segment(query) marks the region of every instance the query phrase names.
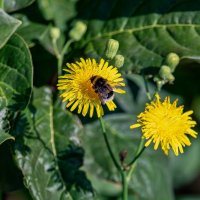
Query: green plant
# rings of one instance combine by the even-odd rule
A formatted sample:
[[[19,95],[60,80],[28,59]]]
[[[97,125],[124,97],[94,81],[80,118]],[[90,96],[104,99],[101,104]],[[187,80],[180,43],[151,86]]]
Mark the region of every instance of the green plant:
[[[76,200],[87,199],[121,199],[122,193],[126,190],[122,199],[153,200],[171,200],[175,199],[174,189],[192,181],[199,172],[200,164],[198,159],[199,145],[199,139],[195,140],[191,138],[192,146],[186,149],[184,154],[176,157],[171,154],[167,157],[160,151],[155,151],[151,148],[146,148],[143,153],[144,139],[141,140],[141,131],[137,128],[134,133],[129,127],[135,121],[138,114],[144,111],[145,104],[158,92],[162,97],[169,96],[173,99],[178,98],[185,106],[187,110],[193,109],[195,121],[199,122],[199,60],[200,0],[176,0],[172,1],[164,0],[137,0],[129,1],[115,0],[111,1],[73,0],[0,0],[0,149],[0,195],[9,197],[13,195],[17,198],[42,200],[59,199]],[[61,93],[56,89],[57,77],[63,74],[62,69],[66,69],[65,63],[73,63],[79,61],[81,57],[95,59],[99,64],[101,57],[117,68],[124,78],[126,94],[119,95],[115,94],[114,100],[116,104],[108,105],[109,109],[104,109],[105,115],[104,119],[100,118],[100,124],[95,115],[90,119],[69,111],[59,97]],[[128,185],[125,180],[126,170],[132,171],[128,175]],[[131,163],[131,170],[126,167]],[[198,124],[195,130],[198,132]],[[20,192],[12,194],[16,190]]]

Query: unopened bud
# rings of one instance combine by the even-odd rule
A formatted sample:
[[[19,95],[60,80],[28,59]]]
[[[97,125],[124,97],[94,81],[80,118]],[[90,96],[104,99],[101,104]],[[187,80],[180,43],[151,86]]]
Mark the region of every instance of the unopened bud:
[[[52,27],[50,30],[50,35],[53,40],[57,40],[60,36],[60,29],[56,27]]]
[[[85,33],[87,29],[87,28],[86,24],[80,21],[79,21],[77,22],[76,22],[74,26],[69,33],[69,37],[74,40],[77,41],[79,41]]]
[[[159,70],[159,74],[160,78],[162,78],[164,80],[168,80],[170,75],[171,75],[171,70],[169,66],[164,65],[160,67],[162,68]]]
[[[105,51],[105,55],[107,59],[113,59],[115,56],[117,52],[119,47],[119,43],[118,41],[113,39],[109,39],[107,43]]]
[[[180,57],[175,53],[169,53],[166,58],[166,66],[167,64],[170,68],[172,73],[173,71],[174,73],[174,71],[176,67],[179,63],[180,61]]]
[[[118,68],[121,68],[123,66],[124,62],[124,56],[123,56],[119,54],[115,56],[114,59],[114,66]]]

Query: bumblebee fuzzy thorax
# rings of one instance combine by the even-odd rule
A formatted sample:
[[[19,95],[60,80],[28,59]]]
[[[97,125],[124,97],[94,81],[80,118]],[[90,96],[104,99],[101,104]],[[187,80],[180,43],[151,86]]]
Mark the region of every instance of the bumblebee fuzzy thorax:
[[[105,103],[114,99],[114,93],[113,89],[108,82],[108,81],[100,76],[92,76],[90,80],[91,80],[92,86],[95,92],[96,93],[97,93],[102,104],[106,104]]]

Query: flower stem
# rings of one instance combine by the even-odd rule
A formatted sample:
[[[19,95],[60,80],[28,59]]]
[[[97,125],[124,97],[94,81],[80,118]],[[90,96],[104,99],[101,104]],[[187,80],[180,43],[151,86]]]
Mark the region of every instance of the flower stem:
[[[122,193],[122,200],[128,200],[128,188],[127,173],[126,171],[122,169],[120,165],[117,161],[113,153],[109,142],[107,136],[104,122],[102,118],[102,117],[99,118],[101,126],[104,139],[105,142],[111,158],[115,166],[120,173],[121,177],[123,190]]]
[[[137,160],[141,155],[145,149],[144,142],[144,138],[142,138],[138,147],[137,152],[136,150],[136,155],[132,161],[127,165],[131,167],[130,168],[127,176],[127,181],[129,182],[133,172],[134,172],[135,168],[136,168],[137,162],[136,162]]]
[[[52,42],[55,55],[57,59],[57,63],[58,75],[59,77],[62,73],[62,67],[64,56],[68,49],[70,45],[74,40],[71,39],[67,41],[64,46],[61,52],[59,52],[57,44],[57,40],[53,40]]]
[[[148,85],[147,80],[147,78],[143,75],[144,82],[146,91],[147,97],[149,100],[152,100],[151,96]]]
[[[100,118],[99,118],[102,129],[102,131],[105,143],[106,143],[106,148],[107,146],[108,151],[113,162],[118,171],[121,172],[122,170],[113,153],[109,142],[107,136],[104,122],[101,116]]]
[[[122,195],[122,199],[124,200],[128,200],[128,184],[126,171],[124,171],[121,173],[122,179],[123,191]]]
[[[71,39],[67,41],[64,46],[60,54],[60,58],[58,60],[58,75],[61,75],[62,73],[62,67],[64,56],[65,54],[72,42],[75,42],[73,41],[75,40]]]

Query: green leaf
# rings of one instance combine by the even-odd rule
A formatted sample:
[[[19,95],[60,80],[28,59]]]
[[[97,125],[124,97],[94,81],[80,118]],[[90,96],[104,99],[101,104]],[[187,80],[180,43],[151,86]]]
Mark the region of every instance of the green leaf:
[[[0,48],[2,48],[6,43],[13,33],[14,33],[21,23],[20,21],[12,17],[6,13],[1,9],[0,10],[0,31],[1,29],[0,36]]]
[[[7,110],[6,109],[2,109],[1,111],[0,109],[0,145],[4,143],[5,141],[10,140],[14,140],[15,138],[13,137],[8,133],[5,131],[9,130],[9,122],[6,118],[7,114]]]
[[[9,140],[14,140],[14,137],[13,137],[7,133],[3,132],[2,131],[1,129],[0,132],[0,145],[6,141]]]
[[[22,23],[22,24],[17,31],[17,35],[18,34],[23,37],[23,38],[29,46],[30,47],[34,46],[34,40],[40,40],[40,38],[42,38],[48,30],[50,28],[46,25],[45,25],[38,23],[33,22],[28,19],[27,16],[20,14],[16,14],[13,16],[23,22]]]
[[[79,170],[80,167],[83,161],[83,151],[80,146],[80,142],[78,138],[78,135],[82,127],[79,121],[72,114],[65,111],[55,105],[55,109],[53,106],[51,90],[48,88],[42,88],[34,90],[32,103],[18,119],[12,133],[16,138],[15,152],[16,154],[16,161],[24,176],[25,184],[34,198],[38,200],[49,199],[65,199],[70,200],[74,197],[70,195],[69,191],[73,185],[79,188],[83,188],[81,184],[85,184],[86,189],[89,184],[85,176],[84,172]]]
[[[41,1],[37,1],[40,8],[46,20],[52,20],[54,21],[56,26],[60,28],[61,30],[65,30],[67,21],[76,15],[76,4],[77,0],[56,0],[58,1],[52,0],[39,0]]]
[[[0,100],[2,103],[0,109],[6,106],[13,110],[16,110],[25,108],[29,101],[32,89],[33,73],[31,56],[27,46],[23,39],[17,35],[14,35],[0,51]]]
[[[33,3],[35,0],[5,0],[4,3],[5,5],[4,6],[6,11],[9,12],[17,11],[18,10],[26,7]]]
[[[199,154],[200,150],[199,142],[200,142],[199,138],[195,139],[191,139],[192,144],[190,147],[186,148],[184,154],[180,155],[181,156],[176,157],[173,155],[170,156],[171,166],[172,167],[173,183],[175,188],[178,188],[184,185],[188,184],[192,181],[198,176],[200,167],[200,162],[197,158]]]
[[[25,183],[30,192],[34,198],[38,200],[47,199],[72,199],[67,191],[63,180],[60,173],[57,162],[57,154],[55,146],[55,135],[53,124],[53,109],[51,97],[51,91],[46,88],[41,90],[35,90],[33,97],[33,104],[30,108],[25,110],[25,113],[17,123],[13,134],[19,138],[16,141],[15,154],[16,152],[16,161],[24,176]],[[27,126],[26,130],[23,129]]]
[[[151,148],[147,148],[141,157],[138,161],[135,172],[132,177],[129,186],[129,194],[133,194],[139,200],[173,200],[173,191],[172,187],[170,174],[166,157],[162,152],[155,151]],[[103,179],[103,178],[111,183],[113,182],[113,190],[115,184],[121,184],[119,174],[116,169],[109,155],[102,135],[102,131],[99,125],[99,122],[95,122],[95,123],[87,125],[83,139],[83,143],[85,148],[86,154],[85,168],[94,176],[98,178]],[[119,158],[119,153],[123,150],[127,150],[128,154],[126,159],[126,163],[130,162],[134,156],[141,137],[141,133],[136,131],[130,130],[129,126],[134,123],[135,116],[129,115],[123,115],[118,114],[110,116],[104,118],[106,125],[107,134],[112,148],[116,158]],[[99,187],[100,181],[97,185],[93,182],[93,187],[97,190],[97,194],[98,193],[102,192],[100,185]],[[112,190],[112,197],[119,197],[119,188],[116,188],[115,193]]]
[[[125,66],[121,69],[125,72],[139,72],[143,69],[150,67],[160,67],[169,52],[176,52],[181,58],[186,58],[199,59],[199,50],[200,46],[198,42],[200,29],[200,7],[199,0],[180,0],[170,1],[166,0],[162,1],[153,0],[147,1],[149,0],[139,1],[141,0],[131,1],[127,0],[123,1],[116,0],[110,1],[97,1],[93,2],[92,0],[83,3],[81,12],[79,17],[88,20],[88,28],[83,41],[79,43],[80,49],[78,49],[79,53],[81,48],[87,56],[98,58],[104,56],[104,52],[107,40],[111,38],[118,40],[120,44],[119,51],[118,53],[123,55],[125,58]]]

